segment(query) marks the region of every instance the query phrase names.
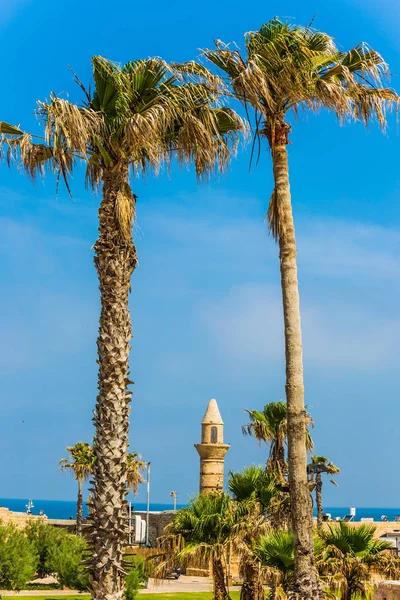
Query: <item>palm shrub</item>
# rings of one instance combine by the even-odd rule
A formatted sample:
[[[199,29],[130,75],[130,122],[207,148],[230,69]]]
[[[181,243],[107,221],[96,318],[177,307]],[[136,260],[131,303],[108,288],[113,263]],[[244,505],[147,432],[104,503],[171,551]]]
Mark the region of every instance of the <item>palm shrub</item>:
[[[33,178],[50,170],[69,185],[68,179],[79,162],[85,164],[87,185],[95,192],[102,188],[102,197],[98,213],[99,235],[94,247],[94,260],[99,280],[101,309],[98,339],[98,393],[94,416],[95,431],[94,452],[96,457],[91,512],[93,526],[91,539],[92,561],[92,592],[95,599],[119,600],[124,588],[123,550],[127,537],[125,508],[128,437],[131,394],[128,388],[132,382],[129,376],[129,354],[132,335],[128,302],[131,276],[137,264],[137,255],[132,233],[138,199],[130,187],[130,176],[150,171],[156,172],[175,155],[179,162],[193,161],[198,177],[206,177],[212,170],[225,168],[236,146],[237,133],[243,126],[235,111],[216,105],[216,88],[211,81],[205,81],[200,68],[198,75],[178,75],[161,59],[136,60],[121,66],[100,57],[93,57],[94,88],[89,90],[77,79],[84,95],[83,103],[75,104],[53,94],[48,102],[39,102],[38,113],[44,128],[45,143],[34,143],[28,134],[8,145],[19,153],[26,171]]]
[[[290,116],[299,114],[302,109],[314,111],[324,108],[333,112],[341,122],[347,118],[368,123],[375,119],[382,128],[386,125],[386,106],[399,101],[398,94],[384,86],[388,70],[386,63],[380,55],[365,44],[360,44],[347,52],[339,51],[331,36],[308,27],[288,24],[274,18],[259,29],[246,34],[244,52],[217,41],[215,49],[204,51],[205,56],[225,74],[230,94],[236,97],[247,109],[253,108],[255,118],[255,147],[264,138],[270,148],[273,167],[274,188],[268,206],[268,222],[270,231],[279,244],[279,253],[284,320],[289,480],[293,529],[295,533],[295,559],[294,596],[319,598],[319,592],[312,548],[312,516],[307,477],[306,431],[300,310],[296,256],[297,252],[291,199],[287,148],[291,129]]]
[[[340,594],[341,600],[352,600],[369,596],[371,589],[370,583],[372,572],[393,578],[398,578],[400,574],[400,560],[387,552],[392,547],[390,543],[376,538],[376,527],[368,524],[354,525],[342,522],[338,524],[329,525],[326,529],[319,531],[319,537],[323,545],[323,550],[317,563],[318,568],[321,576],[331,590]]]
[[[24,532],[11,524],[6,526],[0,526],[0,589],[4,589],[16,591],[22,590],[33,577],[36,571],[37,557],[34,546],[30,542]]]
[[[255,546],[254,553],[262,565],[264,572],[264,576],[271,590],[271,600],[275,600],[278,598],[286,597],[287,592],[293,584],[294,578],[294,544],[293,533],[288,530],[272,531],[265,536],[261,537]]]

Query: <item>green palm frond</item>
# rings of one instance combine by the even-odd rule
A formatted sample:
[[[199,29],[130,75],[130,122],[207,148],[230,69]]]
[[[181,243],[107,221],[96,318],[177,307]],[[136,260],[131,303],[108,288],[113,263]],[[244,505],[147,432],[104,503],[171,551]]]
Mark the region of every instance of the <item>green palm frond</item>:
[[[242,119],[231,109],[221,106],[219,87],[222,83],[204,67],[192,63],[185,65],[169,65],[159,58],[133,61],[121,66],[100,56],[95,56],[92,61],[94,85],[93,92],[86,88],[75,75],[75,81],[85,94],[85,101],[78,105],[53,94],[48,102],[39,102],[37,112],[44,129],[45,144],[36,144],[32,136],[24,135],[12,139],[4,133],[23,133],[4,126],[3,139],[9,158],[14,157],[19,153],[23,165],[32,178],[49,170],[67,182],[77,161],[86,163],[86,184],[94,190],[98,189],[106,170],[131,168],[135,174],[151,169],[157,172],[163,164],[169,165],[174,154],[181,163],[193,162],[199,178],[208,177],[211,173],[224,170],[236,151],[240,132],[245,129]]]
[[[24,134],[24,132],[19,128],[3,121],[0,121],[0,134],[7,135],[16,136],[20,136]]]
[[[203,50],[204,57],[220,70],[230,94],[234,96],[244,105],[247,114],[253,108],[255,120],[253,147],[260,136],[266,137],[273,154],[279,144],[287,144],[290,127],[287,122],[287,114],[290,110],[297,116],[302,108],[317,111],[324,108],[335,113],[341,123],[348,119],[362,122],[366,125],[375,119],[383,130],[386,125],[387,111],[400,103],[398,94],[386,85],[388,78],[388,67],[381,55],[362,42],[347,52],[339,52],[332,37],[323,32],[285,22],[276,17],[256,31],[247,32],[243,49],[233,48],[218,40],[214,49]],[[271,196],[268,214],[268,225],[274,238],[279,239],[284,230],[284,219],[274,191]]]

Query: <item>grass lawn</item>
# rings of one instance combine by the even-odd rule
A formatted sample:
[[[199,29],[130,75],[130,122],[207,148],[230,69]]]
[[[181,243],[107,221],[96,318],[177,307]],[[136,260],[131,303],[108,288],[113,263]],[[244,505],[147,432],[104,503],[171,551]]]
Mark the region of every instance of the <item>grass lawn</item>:
[[[164,592],[166,593],[143,594],[143,599],[154,600],[164,600],[167,598],[171,600],[211,600],[214,595],[210,592]],[[86,594],[70,595],[58,595],[50,593],[38,596],[22,596],[18,595],[12,597],[17,600],[90,600],[90,595]],[[239,600],[240,592],[236,590],[230,592],[231,600]],[[4,599],[6,596],[2,595]]]

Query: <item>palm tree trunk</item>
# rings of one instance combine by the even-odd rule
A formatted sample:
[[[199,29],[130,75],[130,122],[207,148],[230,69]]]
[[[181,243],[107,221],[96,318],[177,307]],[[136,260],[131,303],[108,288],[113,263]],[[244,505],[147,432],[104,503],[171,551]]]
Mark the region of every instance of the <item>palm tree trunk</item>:
[[[322,477],[321,473],[317,473],[316,476],[316,493],[317,515],[317,525],[320,530],[322,528],[323,518],[323,514],[322,491]]]
[[[243,582],[240,595],[240,600],[264,600],[265,595],[263,586],[261,582],[260,575],[260,571],[258,566],[250,562],[245,562],[247,563],[242,565],[242,570]]]
[[[283,305],[286,366],[286,388],[288,439],[288,462],[292,523],[294,535],[295,568],[294,581],[294,595],[289,594],[289,598],[319,598],[319,589],[314,562],[312,531],[312,515],[307,476],[306,430],[302,351],[302,341],[296,255],[296,244],[290,192],[288,163],[286,143],[289,126],[283,123],[272,147],[272,154],[274,166],[275,198],[279,221],[279,232],[280,264]]]
[[[82,521],[83,503],[82,486],[82,482],[79,478],[77,482],[78,484],[77,506],[76,519],[76,532],[79,536],[80,535],[82,530]]]
[[[214,600],[231,600],[227,590],[225,582],[225,573],[222,562],[220,558],[213,558],[212,563],[212,567],[214,590]]]
[[[127,389],[129,382],[129,353],[132,334],[128,302],[130,279],[137,262],[130,226],[129,239],[122,235],[117,218],[118,204],[121,192],[126,190],[127,170],[114,170],[106,171],[103,180],[103,196],[99,211],[99,236],[95,246],[95,264],[99,279],[101,298],[101,310],[98,340],[98,394],[94,418],[95,430],[94,450],[96,455],[92,507],[92,519],[93,525],[91,537],[92,561],[92,599],[97,600],[120,600],[124,592],[123,552],[127,541],[126,496],[126,459],[128,443],[129,418],[131,394]]]

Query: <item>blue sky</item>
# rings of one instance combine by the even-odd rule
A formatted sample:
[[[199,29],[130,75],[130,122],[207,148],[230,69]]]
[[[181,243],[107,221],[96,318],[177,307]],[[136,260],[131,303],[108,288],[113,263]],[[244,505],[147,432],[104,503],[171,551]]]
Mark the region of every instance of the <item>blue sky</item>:
[[[185,502],[198,486],[198,457],[192,445],[200,440],[200,422],[209,398],[216,397],[225,423],[225,439],[232,444],[226,460],[226,470],[265,460],[266,450],[241,434],[245,408],[259,408],[284,396],[283,338],[277,249],[263,222],[272,183],[269,153],[264,152],[257,168],[248,173],[249,149],[243,147],[225,177],[198,187],[190,169],[132,183],[139,200],[135,234],[141,263],[132,280],[131,306],[134,335],[131,365],[135,383],[130,446],[152,462],[153,500],[168,503],[170,489],[178,492],[178,502]],[[316,452],[327,455],[343,469],[338,488],[326,485],[326,506],[400,506],[400,481],[395,476],[398,459],[397,425],[400,418],[398,372],[400,269],[399,155],[400,139],[394,116],[386,134],[354,124],[340,128],[329,114],[305,115],[294,125],[289,148],[292,192],[297,231],[304,343],[306,400],[315,419]],[[22,174],[0,166],[0,374],[1,396],[0,444],[2,496],[65,499],[76,497],[73,479],[58,472],[58,461],[67,445],[92,438],[91,416],[96,394],[96,340],[99,300],[91,248],[96,238],[98,199],[85,191],[80,171],[72,182],[74,201],[62,189],[57,200],[52,179],[32,185]],[[0,117],[29,129],[36,129],[34,102],[53,91],[78,97],[67,65],[71,65],[83,81],[90,81],[90,57],[96,53],[121,62],[152,55],[180,61],[196,58],[198,48],[212,45],[213,38],[240,42],[245,31],[256,28],[276,14],[307,24],[316,12],[315,26],[332,34],[343,49],[365,40],[383,54],[395,73],[400,73],[398,30],[400,14],[390,1],[340,0],[331,3],[314,0],[253,3],[250,10],[237,0],[195,3],[176,1],[138,4],[119,0],[113,3],[39,0],[0,0],[0,16],[3,92],[0,98]]]

